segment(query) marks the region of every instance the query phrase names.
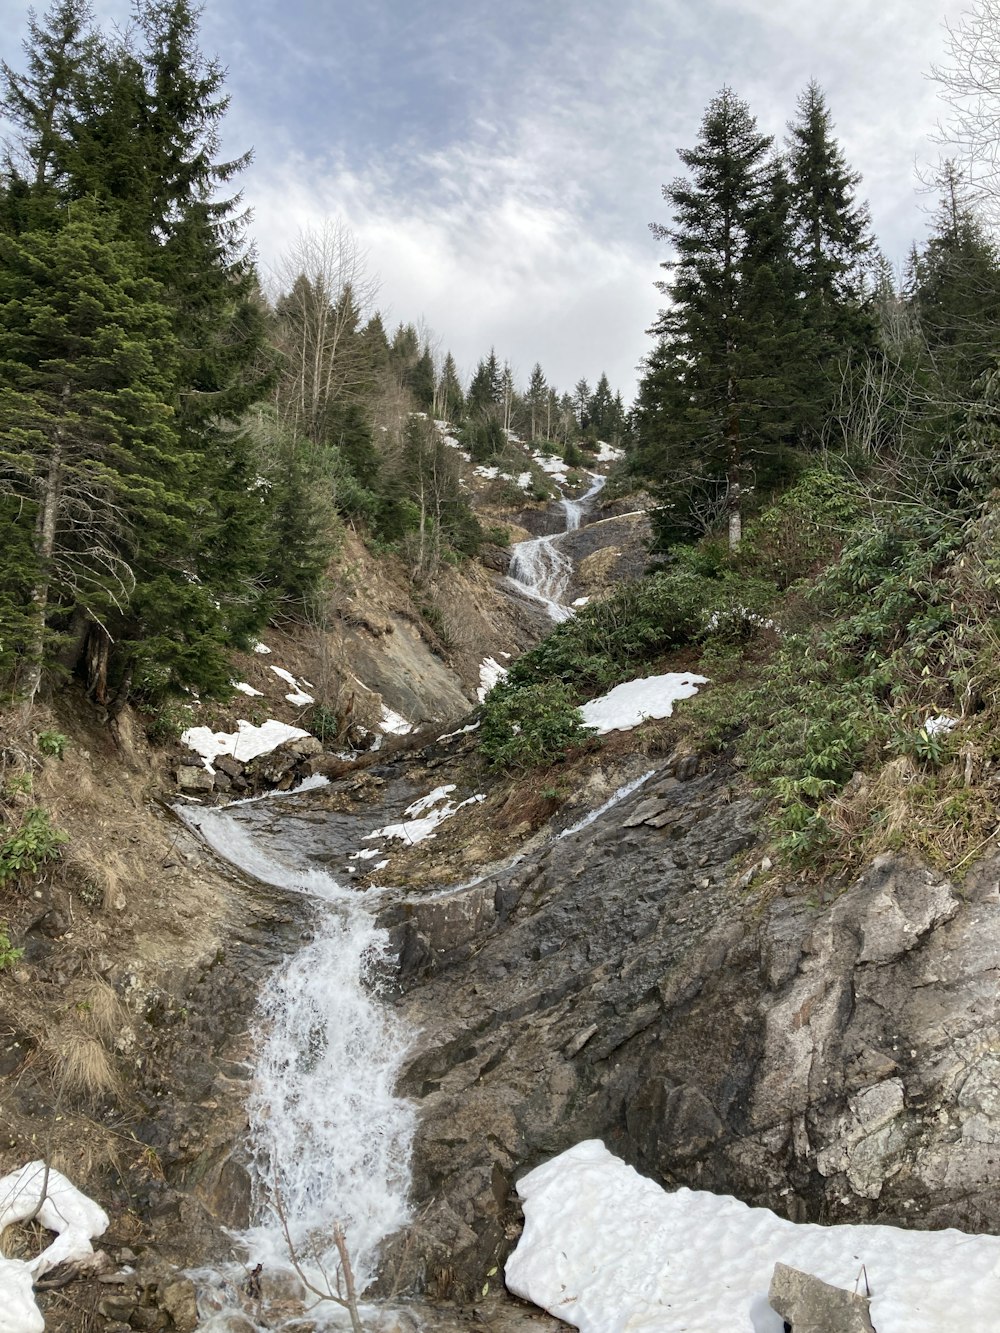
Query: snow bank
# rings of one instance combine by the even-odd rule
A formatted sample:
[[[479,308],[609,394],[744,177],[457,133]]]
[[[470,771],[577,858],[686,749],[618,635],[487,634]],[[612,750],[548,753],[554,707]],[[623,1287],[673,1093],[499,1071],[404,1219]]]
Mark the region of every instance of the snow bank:
[[[181,735],[181,743],[189,749],[202,756],[209,771],[214,772],[212,760],[221,755],[230,755],[243,762],[247,762],[263,754],[271,752],[286,741],[301,738],[311,734],[304,729],[293,727],[276,720],[268,720],[258,727],[245,720],[238,720],[236,733],[213,732],[207,727],[194,727],[187,730]]]
[[[630,730],[646,720],[665,718],[672,715],[674,702],[697,694],[698,685],[708,683],[706,678],[690,673],[669,673],[662,675],[642,678],[617,686],[607,694],[584,704],[579,709],[585,724],[596,729],[597,734],[602,735],[617,730],[621,731]]]
[[[783,1321],[768,1305],[767,1293],[775,1262],[781,1261],[839,1287],[853,1290],[863,1264],[872,1293],[871,1320],[880,1333],[940,1333],[946,1329],[996,1329],[1000,1265],[1000,1237],[967,1235],[954,1230],[922,1232],[877,1225],[818,1226],[793,1224],[764,1209],[752,1209],[730,1197],[683,1189],[669,1194],[610,1154],[599,1140],[583,1142],[523,1177],[518,1186],[525,1214],[525,1230],[504,1271],[509,1289],[587,1333],[782,1333]]]
[[[507,677],[509,671],[492,657],[488,657],[480,665],[479,671],[480,679],[480,685],[477,690],[477,697],[480,703],[484,701],[486,696],[494,686]]]
[[[65,1261],[85,1261],[94,1254],[91,1239],[107,1231],[109,1219],[103,1210],[53,1167],[46,1178],[44,1161],[34,1161],[0,1179],[0,1235],[7,1226],[30,1217],[38,1207],[37,1219],[43,1227],[58,1234],[56,1239],[30,1263],[0,1258],[0,1333],[43,1333],[44,1322],[32,1296],[32,1281]],[[39,1207],[44,1186],[45,1196]]]

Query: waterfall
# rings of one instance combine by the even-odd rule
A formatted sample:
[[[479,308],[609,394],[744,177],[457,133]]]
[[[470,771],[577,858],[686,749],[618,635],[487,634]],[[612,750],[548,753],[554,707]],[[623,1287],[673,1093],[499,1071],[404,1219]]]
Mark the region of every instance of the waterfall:
[[[593,499],[605,485],[606,477],[594,474],[588,492],[576,500],[561,496],[565,524],[563,533],[530,539],[513,546],[509,577],[522,593],[545,606],[551,618],[558,623],[568,619],[573,611],[562,602],[573,572],[573,561],[560,548],[560,542],[565,533],[577,530]]]
[[[409,1156],[416,1120],[412,1107],[393,1092],[409,1037],[378,999],[379,982],[389,971],[388,939],[363,906],[362,895],[343,889],[327,873],[283,865],[258,846],[252,834],[233,814],[206,808],[185,808],[179,812],[222,857],[262,881],[310,897],[317,914],[314,938],[271,974],[262,991],[251,1032],[256,1065],[248,1110],[254,1223],[244,1236],[249,1264],[262,1263],[266,1274],[290,1268],[287,1227],[297,1259],[316,1285],[324,1287],[339,1270],[331,1229],[336,1221],[343,1226],[359,1293],[375,1276],[379,1243],[408,1221]],[[336,1308],[322,1305],[313,1314],[337,1321]]]

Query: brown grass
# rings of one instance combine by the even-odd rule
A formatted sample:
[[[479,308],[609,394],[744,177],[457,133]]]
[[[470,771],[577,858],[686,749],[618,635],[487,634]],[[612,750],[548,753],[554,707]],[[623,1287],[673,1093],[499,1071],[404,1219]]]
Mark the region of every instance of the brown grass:
[[[124,888],[131,878],[128,867],[122,855],[112,847],[104,846],[100,850],[94,845],[77,837],[68,847],[64,857],[64,875],[67,883],[88,906],[106,909],[124,899]]]
[[[48,1056],[54,1084],[60,1096],[71,1102],[96,1102],[117,1095],[122,1085],[111,1056],[98,1038],[75,1027],[65,1027],[54,1034],[49,1046]]]

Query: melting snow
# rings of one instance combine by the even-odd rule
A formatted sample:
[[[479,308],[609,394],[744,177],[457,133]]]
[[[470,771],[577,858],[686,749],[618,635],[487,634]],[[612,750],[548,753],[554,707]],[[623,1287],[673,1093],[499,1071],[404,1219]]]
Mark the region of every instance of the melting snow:
[[[596,456],[596,460],[600,463],[610,463],[618,461],[624,456],[624,450],[614,447],[602,441],[598,443],[598,450]]]
[[[286,700],[297,706],[303,706],[314,702],[314,697],[302,691],[295,677],[285,669],[271,665],[270,670],[293,687],[293,692],[285,695]]]
[[[779,1261],[852,1291],[863,1263],[872,1292],[871,1320],[880,1333],[940,1333],[946,1329],[995,1329],[1000,1238],[954,1231],[919,1232],[889,1226],[796,1224],[728,1197],[684,1188],[668,1193],[610,1154],[599,1140],[581,1143],[526,1175],[518,1184],[525,1216],[525,1230],[504,1271],[509,1289],[587,1333],[618,1333],[641,1329],[669,1333],[782,1333],[783,1321],[770,1307],[766,1295],[775,1263]]]
[[[238,691],[250,697],[263,697],[262,692],[256,689],[247,683],[243,682],[233,682],[233,688]]]
[[[958,724],[958,719],[945,715],[937,715],[927,719],[923,726],[924,732],[929,736],[950,733]]]
[[[477,697],[481,704],[491,689],[508,675],[508,670],[491,657],[487,657],[481,664],[479,669],[480,685],[477,690]]]
[[[380,726],[383,732],[400,735],[409,734],[413,729],[413,725],[400,715],[382,703]]]
[[[533,477],[531,471],[527,471],[519,474],[516,479],[516,483],[521,490],[530,491],[533,487]]]
[[[410,819],[376,829],[365,836],[365,841],[381,838],[395,838],[411,844],[415,844],[433,836],[435,827],[464,807],[485,801],[485,794],[477,794],[457,804],[446,798],[454,788],[454,784],[438,788],[411,804],[404,812]]]
[[[276,720],[268,720],[258,727],[245,720],[238,720],[236,733],[213,732],[206,726],[189,728],[181,735],[181,743],[204,758],[206,768],[213,773],[212,760],[221,755],[229,755],[243,762],[247,762],[261,755],[272,751],[287,741],[304,737],[311,734],[304,729],[293,727]]]
[[[707,678],[690,673],[667,673],[663,675],[642,678],[617,686],[607,694],[582,705],[580,710],[584,723],[596,729],[597,734],[602,735],[617,730],[621,731],[630,730],[646,720],[671,717],[675,702],[697,694],[698,686],[707,682]]]
[[[50,1168],[46,1179],[44,1161],[34,1161],[0,1179],[0,1234],[8,1226],[36,1213],[41,1226],[58,1234],[56,1239],[34,1259],[28,1262],[0,1257],[0,1333],[44,1333],[44,1321],[33,1299],[32,1282],[59,1264],[69,1261],[84,1261],[94,1254],[91,1239],[107,1230],[110,1221],[104,1211],[57,1170]],[[44,1201],[38,1206],[44,1185]]]
[[[273,651],[267,646],[260,642],[256,642],[253,646],[253,652],[260,654],[269,654]]]
[[[565,481],[568,477],[569,469],[562,459],[545,455],[536,451],[532,453],[532,457],[546,473]]]
[[[470,733],[476,730],[480,727],[481,723],[477,721],[450,733],[443,734],[437,738],[438,742],[443,742],[461,735]]]

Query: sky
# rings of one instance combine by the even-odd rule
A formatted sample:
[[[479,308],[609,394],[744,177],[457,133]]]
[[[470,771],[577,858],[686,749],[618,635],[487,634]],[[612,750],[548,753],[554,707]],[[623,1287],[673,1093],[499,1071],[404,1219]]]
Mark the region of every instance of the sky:
[[[266,277],[278,274],[301,233],[335,221],[349,229],[379,290],[375,301],[389,327],[410,321],[426,332],[438,357],[450,349],[466,379],[492,345],[523,386],[536,360],[560,391],[604,373],[629,402],[650,339],[646,332],[663,301],[655,286],[668,247],[653,237],[648,223],[670,221],[661,188],[682,170],[676,150],[694,146],[707,102],[725,84],[748,103],[762,130],[782,140],[799,92],[811,78],[822,85],[850,166],[861,173],[877,236],[890,261],[900,266],[912,242],[924,236],[933,196],[918,192],[918,173],[939,158],[933,130],[943,110],[928,69],[946,58],[945,21],[957,22],[969,0],[286,0],[205,0],[201,46],[228,70],[224,150],[233,157],[252,146],[255,158],[242,179],[259,262]],[[0,0],[0,55],[16,65],[28,7],[23,0]],[[94,0],[102,23],[124,22],[129,0]]]

